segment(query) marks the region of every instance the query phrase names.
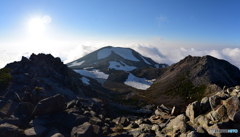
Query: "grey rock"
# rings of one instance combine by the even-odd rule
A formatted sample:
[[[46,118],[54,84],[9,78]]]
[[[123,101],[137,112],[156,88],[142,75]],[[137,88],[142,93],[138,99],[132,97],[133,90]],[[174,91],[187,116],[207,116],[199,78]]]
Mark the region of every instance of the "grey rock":
[[[76,100],[71,100],[73,101],[68,102],[66,108],[68,109],[73,108],[76,104]]]
[[[37,126],[30,128],[24,131],[25,136],[30,137],[34,137],[35,136],[36,137],[41,136],[47,132],[49,130],[47,128],[43,126],[37,125]]]
[[[201,104],[200,105],[203,112],[208,112],[206,111],[211,110],[211,108],[208,97],[204,97],[201,101]]]
[[[201,110],[200,103],[197,101],[196,101],[192,103],[187,106],[186,112],[186,116],[188,116],[191,122],[194,122],[194,120],[197,116],[201,114]]]
[[[199,133],[195,132],[196,131],[192,131],[186,135],[188,136],[186,137],[200,137]]]
[[[57,94],[57,95],[47,98],[44,99],[39,102],[36,106],[32,114],[34,116],[38,116],[48,114],[55,113],[61,111],[63,111],[65,108],[65,100],[64,96]]]
[[[93,127],[92,126],[89,122],[87,122],[83,123],[83,124],[73,128],[71,132],[71,137],[90,137],[94,135]]]
[[[102,125],[103,125],[103,124],[102,120],[96,117],[91,117],[89,121],[91,124]]]
[[[1,124],[0,127],[0,136],[3,137],[21,137],[22,135],[22,130],[20,130],[17,126],[7,123],[3,123],[5,124]]]
[[[209,98],[209,102],[212,109],[213,110],[215,110],[216,106],[220,104],[221,101],[219,96],[218,95],[214,95],[210,97]]]
[[[63,137],[65,136],[60,133],[56,133],[51,136],[52,137]]]
[[[174,106],[171,112],[171,116],[172,115],[176,116],[180,114],[181,110],[182,109],[176,106]]]
[[[234,116],[237,111],[238,107],[239,101],[237,96],[232,96],[234,97],[231,97],[226,100],[224,105],[227,110],[227,114],[229,118],[229,119],[234,120]]]

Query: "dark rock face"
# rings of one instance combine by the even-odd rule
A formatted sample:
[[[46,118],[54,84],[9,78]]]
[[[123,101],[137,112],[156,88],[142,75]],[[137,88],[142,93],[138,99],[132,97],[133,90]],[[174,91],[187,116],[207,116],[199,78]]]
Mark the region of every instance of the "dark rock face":
[[[58,95],[41,100],[36,106],[32,114],[34,116],[38,116],[48,114],[54,113],[64,110],[65,106],[65,100],[64,96],[58,94]]]
[[[17,91],[17,93],[21,99],[28,101],[31,99],[29,95],[31,95],[33,100],[35,104],[42,99],[59,93],[63,95],[68,99],[72,100],[77,95],[81,96],[88,95],[93,96],[94,94],[93,90],[89,87],[84,86],[81,80],[81,75],[76,73],[61,62],[60,58],[55,58],[51,55],[39,54],[38,55],[32,54],[29,59],[22,57],[22,60],[18,62],[14,62],[6,65],[5,68],[10,69],[10,74],[12,77],[11,85],[9,89],[4,93],[7,98],[13,100],[13,93]]]

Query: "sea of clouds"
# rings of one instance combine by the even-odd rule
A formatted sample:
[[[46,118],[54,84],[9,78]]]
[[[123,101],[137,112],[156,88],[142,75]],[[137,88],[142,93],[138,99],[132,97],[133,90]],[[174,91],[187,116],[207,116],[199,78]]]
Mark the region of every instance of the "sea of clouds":
[[[138,52],[144,56],[151,58],[155,61],[159,63],[166,63],[170,65],[179,61],[189,55],[194,56],[201,56],[210,55],[219,59],[223,59],[228,61],[232,64],[240,68],[240,49],[238,48],[226,48],[219,50],[215,49],[209,50],[203,50],[192,48],[185,48],[181,47],[177,48],[175,47],[173,48],[169,47],[153,46],[145,44],[127,44],[123,45],[117,45],[117,47],[126,47],[131,48]],[[47,50],[39,52],[35,51],[14,52],[10,51],[11,52],[4,50],[0,51],[0,68],[4,67],[6,64],[15,61],[20,61],[22,56],[29,57],[33,53],[37,54],[40,53],[50,53],[54,56],[56,57],[60,57],[63,62],[66,63],[73,61],[86,55],[102,47],[107,46],[107,45],[102,44],[98,45],[85,43],[77,46],[71,46],[71,48],[64,48],[64,50],[61,50],[61,48],[53,50]]]

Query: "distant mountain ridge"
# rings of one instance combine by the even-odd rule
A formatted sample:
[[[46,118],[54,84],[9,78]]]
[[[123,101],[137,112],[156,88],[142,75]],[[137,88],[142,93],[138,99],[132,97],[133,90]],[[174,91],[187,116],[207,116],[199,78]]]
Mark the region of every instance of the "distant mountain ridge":
[[[169,66],[166,64],[161,64],[157,63],[150,58],[145,57],[140,54],[137,52],[129,48],[124,48],[107,46],[93,52],[81,58],[71,62],[67,63],[68,66],[73,69],[81,69],[85,68],[92,67],[96,69],[101,69],[106,68],[119,70],[123,70],[130,71],[136,68],[143,68],[147,67],[158,68],[163,68]]]
[[[147,97],[152,99],[160,104],[164,102],[168,102],[168,105],[179,104],[183,106],[190,101],[195,100],[200,100],[203,96],[207,96],[211,95],[215,91],[221,90],[225,86],[235,86],[240,84],[240,70],[235,66],[224,60],[221,60],[208,55],[201,57],[196,57],[188,56],[183,59],[177,63],[176,63],[165,69],[161,76],[157,78],[157,79],[144,93]]]

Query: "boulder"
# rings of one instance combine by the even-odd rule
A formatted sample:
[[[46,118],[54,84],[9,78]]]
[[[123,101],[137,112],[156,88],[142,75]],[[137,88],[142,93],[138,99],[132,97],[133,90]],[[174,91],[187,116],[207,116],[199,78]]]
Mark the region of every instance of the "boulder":
[[[201,110],[200,103],[197,101],[196,101],[192,103],[187,106],[186,112],[186,116],[188,116],[191,122],[194,123],[194,119],[199,115],[201,114]]]
[[[74,127],[71,132],[71,137],[90,137],[94,135],[94,131],[92,125],[88,122],[86,122],[81,125]]]
[[[217,95],[222,99],[224,100],[230,97],[230,95],[225,93],[224,91],[221,91],[216,94]]]
[[[39,102],[36,106],[32,114],[34,116],[38,116],[48,114],[55,113],[61,111],[63,111],[65,108],[65,100],[64,96],[57,94],[57,95],[47,98],[44,99]]]
[[[91,117],[89,121],[91,124],[95,124],[100,126],[104,124],[103,123],[102,120],[96,117]]]
[[[22,135],[22,130],[20,130],[17,126],[7,123],[3,123],[5,124],[1,124],[0,127],[0,136],[3,137],[21,137]]]
[[[224,106],[225,106],[227,110],[227,114],[229,118],[229,119],[234,120],[234,116],[238,108],[239,101],[237,96],[234,96],[229,98],[225,101]]]
[[[18,103],[20,104],[18,105],[14,114],[17,116],[22,116],[27,117],[31,116],[32,113],[34,108],[33,104],[32,104],[29,102],[20,102],[22,103]]]
[[[165,130],[168,135],[172,135],[179,131],[182,133],[186,133],[188,131],[189,127],[186,122],[186,116],[183,115],[185,114],[181,114],[179,115],[175,118],[170,121],[167,125],[165,129]]]
[[[211,108],[209,101],[209,98],[208,97],[205,97],[201,100],[201,104],[200,105],[203,112],[206,112],[210,110]]]
[[[35,126],[31,128],[25,130],[24,133],[26,137],[34,137],[35,136],[36,137],[40,136],[39,137],[45,134],[48,130],[47,128],[43,126],[38,125],[36,126]]]
[[[76,104],[76,100],[71,100],[73,101],[68,102],[66,108],[68,109],[73,108]]]
[[[221,103],[220,97],[218,95],[214,95],[210,97],[209,98],[209,102],[212,109],[212,110],[216,110],[215,109],[217,106],[218,105]]]
[[[128,126],[130,123],[129,119],[125,117],[119,117],[115,119],[113,119],[113,121],[114,123],[119,124],[124,126]]]
[[[195,131],[192,131],[188,133],[187,136],[188,137],[200,137],[200,134],[199,133]]]
[[[180,114],[181,110],[182,109],[176,106],[174,106],[171,112],[171,116],[172,115],[176,116]]]
[[[157,106],[157,109],[161,112],[167,112],[165,113],[169,114],[171,113],[171,109],[166,106],[163,104],[161,106]]]
[[[227,111],[224,105],[221,105],[216,111],[221,117],[222,118],[227,117]]]

